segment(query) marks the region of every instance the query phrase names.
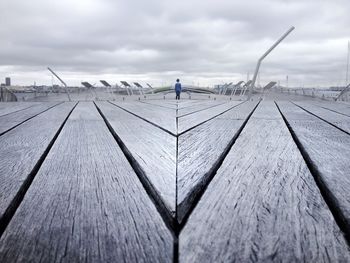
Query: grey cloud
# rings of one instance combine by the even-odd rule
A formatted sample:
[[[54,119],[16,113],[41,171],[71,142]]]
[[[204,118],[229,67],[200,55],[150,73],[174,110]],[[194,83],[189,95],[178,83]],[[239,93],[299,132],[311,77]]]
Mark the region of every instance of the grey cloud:
[[[161,82],[180,74],[189,79],[194,78],[212,84],[219,80],[244,78],[248,71],[252,72],[258,57],[291,25],[296,25],[296,30],[263,62],[261,79],[284,79],[286,75],[294,76],[297,84],[301,82],[311,86],[316,81],[330,85],[340,82],[341,76],[340,72],[345,70],[344,64],[349,33],[348,28],[350,21],[347,11],[350,7],[350,2],[345,0],[325,1],[275,1],[231,1],[225,0],[211,1],[207,0],[165,1],[118,0],[52,1],[34,0],[30,1],[4,0],[0,2],[0,9],[4,10],[0,18],[0,34],[2,38],[0,45],[0,75],[12,75],[14,70],[24,74],[16,74],[19,82],[30,81],[30,72],[37,72],[36,77],[41,74],[44,82],[49,80],[45,71],[47,65],[52,66],[70,76],[71,82],[79,83],[82,76],[96,76],[106,74],[118,76],[123,75],[156,79]]]

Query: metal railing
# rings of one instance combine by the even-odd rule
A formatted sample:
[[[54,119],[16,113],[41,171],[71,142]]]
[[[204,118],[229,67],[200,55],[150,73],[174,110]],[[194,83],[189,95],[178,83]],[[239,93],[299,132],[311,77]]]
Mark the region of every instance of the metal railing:
[[[11,91],[5,87],[0,87],[0,101],[3,102],[10,102],[17,101],[17,98],[15,94]]]

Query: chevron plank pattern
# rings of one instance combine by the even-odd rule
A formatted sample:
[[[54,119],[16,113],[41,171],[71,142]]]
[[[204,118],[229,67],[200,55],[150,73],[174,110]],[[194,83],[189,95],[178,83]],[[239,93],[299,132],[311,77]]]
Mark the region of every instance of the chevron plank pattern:
[[[350,184],[349,175],[350,137],[349,133],[350,121],[346,105],[323,102],[184,100],[143,100],[139,101],[107,101],[64,103],[0,104],[0,262],[301,262],[350,262],[350,219]]]

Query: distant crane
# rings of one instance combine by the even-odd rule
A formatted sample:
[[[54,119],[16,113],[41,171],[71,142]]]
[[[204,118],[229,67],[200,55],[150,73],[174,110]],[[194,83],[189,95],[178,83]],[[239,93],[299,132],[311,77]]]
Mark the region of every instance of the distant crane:
[[[53,70],[48,67],[47,69],[63,84],[65,88],[65,90],[67,94],[69,101],[71,101],[70,95],[68,89],[67,85],[66,84]]]

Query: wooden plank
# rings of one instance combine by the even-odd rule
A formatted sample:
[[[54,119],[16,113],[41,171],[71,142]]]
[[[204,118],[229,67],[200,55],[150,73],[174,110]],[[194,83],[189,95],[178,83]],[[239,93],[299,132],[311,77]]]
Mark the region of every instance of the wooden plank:
[[[172,109],[184,109],[188,107],[193,107],[191,106],[199,104],[198,105],[207,101],[214,101],[212,100],[173,100],[165,99],[167,100],[162,99],[156,100],[153,99],[149,100],[142,100],[138,102],[143,103],[154,105],[155,105]],[[218,103],[221,101],[217,101]],[[223,101],[222,101],[220,102],[225,102]]]
[[[176,137],[175,137],[144,121],[107,102],[98,102],[96,103],[117,135],[125,146],[127,152],[128,151],[144,174],[146,179],[163,201],[166,207],[173,215],[175,214],[176,196]]]
[[[174,103],[176,103],[178,109],[185,109],[191,107],[195,106],[193,105],[198,105],[202,104],[206,102],[205,100],[175,100]]]
[[[313,101],[309,101],[313,104],[317,106],[322,107],[331,111],[335,111],[335,112],[349,116],[350,116],[350,105],[339,102],[332,102],[326,101],[328,102]]]
[[[172,108],[176,109],[180,109],[188,107],[190,107],[195,104],[198,104],[203,103],[204,100],[181,100],[169,99],[165,99],[167,100],[150,100],[150,102],[152,101],[153,104],[156,103],[159,105],[166,105]],[[175,93],[174,96],[175,98]]]
[[[170,109],[175,109],[175,110],[177,109],[177,105],[170,105],[164,102],[154,103],[153,103],[150,101],[137,101],[140,103],[146,104],[158,107]]]
[[[197,196],[205,187],[212,176],[218,168],[223,157],[232,145],[246,120],[257,104],[259,102],[248,102],[242,104],[202,125],[201,125],[178,137],[178,165],[177,174],[178,179],[177,184],[178,188],[177,209],[177,218],[180,223],[195,201]]]
[[[272,102],[262,102],[249,121],[226,158],[222,166],[219,170],[187,222],[179,237],[180,262],[328,262],[346,262],[350,260],[347,244],[332,215],[322,197],[302,157],[278,111]]]
[[[38,115],[59,104],[58,102],[50,102],[48,103],[41,103],[32,107],[28,108],[28,109],[16,112],[0,117],[0,135],[4,134],[5,133],[9,130],[34,117]]]
[[[93,104],[94,103],[79,103],[64,127],[35,178],[24,199],[0,240],[0,262],[9,262],[135,262],[139,261],[156,262],[172,262],[173,244],[173,238],[125,157],[112,136]]]
[[[21,102],[1,102],[0,105],[0,117],[9,114],[26,109],[38,104],[39,103]]]
[[[24,105],[24,103],[20,102],[0,102],[0,111],[9,108],[20,105]]]
[[[37,163],[45,151],[74,105],[73,103],[64,103],[53,108],[24,123],[20,126],[12,130],[0,137],[0,221],[5,220],[11,205],[15,200],[18,193],[22,185],[27,179]]]
[[[159,107],[151,105],[132,102],[113,102],[112,104],[116,105],[154,124],[166,130],[175,136],[177,131],[176,122],[176,110],[164,108]]]
[[[139,102],[143,103],[153,105],[164,107],[172,109],[177,109],[178,107],[176,103],[172,103],[167,100],[156,100],[152,99],[150,100],[144,100]]]
[[[183,133],[192,128],[226,111],[242,103],[243,102],[233,101],[229,101],[231,102],[220,105],[216,107],[201,111],[193,114],[178,118],[178,132],[179,134]]]
[[[349,160],[350,152],[350,136],[316,117],[308,113],[291,103],[283,102],[278,102],[279,107],[298,139],[308,157],[311,161],[313,167],[317,173],[321,184],[325,190],[331,202],[346,228],[349,234],[350,232],[350,176],[349,178],[350,164]]]
[[[183,110],[204,104],[209,103],[214,103],[223,104],[229,101],[225,100],[204,100],[198,99],[200,100],[183,100],[177,101],[178,107],[179,110]]]
[[[317,116],[323,120],[331,124],[348,133],[350,133],[350,116],[348,116],[331,111],[324,108],[312,105],[312,104],[300,102],[292,102],[295,104],[301,107],[305,110]]]
[[[182,117],[182,116],[191,114],[207,109],[218,106],[229,102],[225,101],[216,101],[212,100],[210,101],[203,101],[200,103],[193,103],[191,106],[187,107],[180,108],[178,111],[178,117]]]

